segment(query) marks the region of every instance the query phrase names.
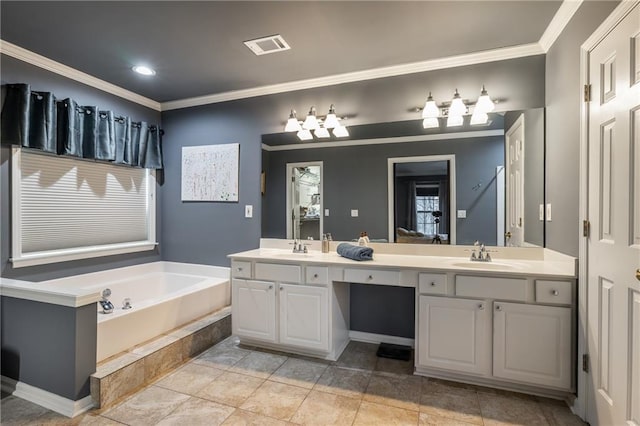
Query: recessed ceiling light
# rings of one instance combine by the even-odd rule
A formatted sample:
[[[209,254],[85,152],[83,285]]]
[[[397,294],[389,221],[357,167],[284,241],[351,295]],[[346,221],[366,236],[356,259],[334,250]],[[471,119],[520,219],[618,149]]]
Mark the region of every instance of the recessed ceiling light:
[[[152,76],[156,74],[155,70],[152,69],[146,66],[141,65],[137,65],[132,68],[133,71],[142,75],[148,76]]]

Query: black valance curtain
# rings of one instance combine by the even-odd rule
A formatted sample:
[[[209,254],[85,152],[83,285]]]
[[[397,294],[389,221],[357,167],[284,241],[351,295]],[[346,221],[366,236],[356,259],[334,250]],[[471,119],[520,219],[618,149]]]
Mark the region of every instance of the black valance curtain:
[[[110,161],[119,164],[154,169],[163,169],[160,130],[144,122],[132,122],[129,117],[115,115],[112,111],[104,111],[95,106],[82,106],[72,99],[57,100],[52,93],[31,91],[29,84],[9,84],[4,86],[6,94],[1,116],[1,129],[0,137],[3,143],[41,150],[46,152],[83,158]]]

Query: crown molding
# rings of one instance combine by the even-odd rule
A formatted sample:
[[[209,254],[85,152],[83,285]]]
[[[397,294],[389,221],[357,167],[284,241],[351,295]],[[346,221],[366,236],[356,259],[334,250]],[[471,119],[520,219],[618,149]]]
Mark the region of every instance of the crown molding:
[[[63,64],[28,50],[6,41],[0,39],[0,53],[63,76],[111,94],[157,111],[161,111],[161,104],[158,102],[123,88],[85,73]]]
[[[581,5],[584,0],[564,0],[539,40],[539,44],[545,53],[549,50]]]
[[[321,142],[313,142],[296,144],[278,145],[273,146],[262,144],[262,149],[269,152],[280,151],[311,149],[368,145],[401,143],[420,142],[444,140],[457,139],[465,139],[498,136],[504,136],[504,129],[494,129],[490,130],[484,130],[461,132],[443,133],[396,137],[348,140],[344,140]]]
[[[377,68],[317,78],[301,80],[246,89],[226,92],[161,103],[162,111],[171,110],[261,96],[335,85],[410,74],[442,69],[451,68],[538,55],[545,53],[538,43],[526,44],[429,60],[393,66]]]

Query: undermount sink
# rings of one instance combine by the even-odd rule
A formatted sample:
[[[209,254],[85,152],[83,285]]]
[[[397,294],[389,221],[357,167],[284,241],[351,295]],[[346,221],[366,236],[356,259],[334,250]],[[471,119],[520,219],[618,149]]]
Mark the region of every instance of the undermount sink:
[[[458,262],[452,263],[452,266],[464,268],[484,269],[507,270],[522,269],[521,265],[507,263],[495,262],[468,261],[467,261],[462,262]]]
[[[286,252],[282,252],[274,253],[271,255],[278,257],[310,257],[314,255],[311,253],[297,253],[288,251]]]

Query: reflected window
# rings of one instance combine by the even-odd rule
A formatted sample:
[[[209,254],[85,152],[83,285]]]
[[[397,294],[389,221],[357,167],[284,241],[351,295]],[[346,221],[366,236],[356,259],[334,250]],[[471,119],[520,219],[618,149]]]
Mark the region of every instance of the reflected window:
[[[434,213],[440,211],[440,197],[437,195],[419,195],[417,194],[415,199],[417,226],[417,231],[427,235],[434,235],[438,233],[438,226],[440,221]],[[433,189],[437,192],[437,188]]]

